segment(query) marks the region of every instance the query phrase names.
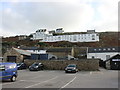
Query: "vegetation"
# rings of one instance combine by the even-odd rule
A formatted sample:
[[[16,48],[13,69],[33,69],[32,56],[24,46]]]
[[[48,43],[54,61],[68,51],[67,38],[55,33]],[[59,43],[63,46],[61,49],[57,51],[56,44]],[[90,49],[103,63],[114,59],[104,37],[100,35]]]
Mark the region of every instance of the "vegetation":
[[[49,45],[47,43],[41,42],[36,43],[38,44],[38,47],[47,47]]]
[[[83,42],[73,43],[65,41],[57,42],[45,42],[47,43],[43,42],[39,42],[39,40],[32,40],[28,39],[22,40],[11,40],[7,38],[5,39],[7,40],[3,39],[2,45],[2,49],[3,55],[7,50],[8,49],[12,47],[24,46],[29,47],[109,47],[118,46],[120,44],[119,40],[119,36],[120,32],[119,34],[116,32],[102,32],[104,33],[99,33],[100,35],[100,41],[98,42]],[[33,36],[31,35],[28,36],[29,38]]]

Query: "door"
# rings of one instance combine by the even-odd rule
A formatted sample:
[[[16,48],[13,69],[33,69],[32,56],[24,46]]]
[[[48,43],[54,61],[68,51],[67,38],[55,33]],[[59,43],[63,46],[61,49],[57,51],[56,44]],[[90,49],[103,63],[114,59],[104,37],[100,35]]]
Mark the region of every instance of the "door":
[[[16,60],[17,56],[7,56],[7,61],[10,62],[16,62]]]
[[[111,69],[116,70],[120,70],[120,62],[119,61],[115,61],[111,63]]]

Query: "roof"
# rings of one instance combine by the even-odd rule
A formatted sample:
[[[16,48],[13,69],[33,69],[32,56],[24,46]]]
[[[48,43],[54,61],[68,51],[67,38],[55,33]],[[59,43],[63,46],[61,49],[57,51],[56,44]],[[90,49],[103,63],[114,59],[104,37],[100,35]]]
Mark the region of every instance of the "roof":
[[[42,48],[36,47],[20,47],[20,49],[27,50],[44,50],[44,48],[40,47]]]
[[[50,48],[46,50],[48,51],[46,52],[70,52],[72,48]]]
[[[96,48],[90,48],[92,47],[88,48],[88,53],[98,53],[111,52],[120,52],[120,47],[108,47]]]
[[[30,56],[31,54],[31,52],[24,50],[16,48],[13,48],[15,51],[21,54]]]
[[[1,62],[0,65],[11,65],[12,63],[12,65],[17,63],[7,62]]]
[[[65,48],[66,47],[62,48],[57,47],[59,48],[49,48],[37,47],[21,47],[18,49],[16,48],[18,52],[24,53],[23,52],[25,53],[26,50],[47,50],[47,52],[70,52],[72,48],[71,47],[67,48],[69,47]],[[27,53],[28,53],[28,52],[27,51]]]
[[[120,54],[117,54],[106,60],[107,61],[108,61],[114,58],[115,59],[116,59],[120,58]]]

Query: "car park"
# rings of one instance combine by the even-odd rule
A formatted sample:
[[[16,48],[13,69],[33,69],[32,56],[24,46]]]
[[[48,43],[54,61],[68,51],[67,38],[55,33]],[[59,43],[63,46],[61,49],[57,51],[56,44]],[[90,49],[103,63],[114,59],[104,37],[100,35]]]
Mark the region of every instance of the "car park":
[[[32,71],[36,71],[43,70],[44,65],[41,63],[35,63],[37,62],[33,63],[30,67],[29,65],[29,70]]]
[[[77,65],[75,64],[69,64],[65,69],[65,70],[66,73],[70,72],[74,72],[74,73],[78,72]]]
[[[13,82],[15,82],[18,75],[17,72],[17,64],[16,63],[4,62],[5,63],[0,63],[0,79],[1,81],[5,80],[9,80]]]
[[[23,63],[17,63],[17,66],[18,70],[26,69],[27,67],[27,65],[26,64],[22,62]]]

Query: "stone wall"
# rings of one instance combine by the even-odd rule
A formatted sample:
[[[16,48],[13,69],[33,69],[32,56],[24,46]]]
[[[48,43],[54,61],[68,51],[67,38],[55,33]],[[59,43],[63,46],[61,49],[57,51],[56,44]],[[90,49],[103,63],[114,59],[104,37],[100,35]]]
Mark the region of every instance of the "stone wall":
[[[44,64],[44,69],[49,70],[64,70],[65,67],[69,64],[76,64],[78,67],[79,71],[82,71],[80,70],[85,71],[94,71],[99,70],[99,60],[97,59],[93,59],[95,60],[25,60],[25,62],[28,66],[34,63],[35,62],[40,62]]]
[[[3,57],[5,59],[2,61],[7,62],[7,56],[16,56],[16,64],[18,62],[22,62],[23,60],[23,55],[22,55],[14,50],[12,47],[10,50],[5,53]]]

